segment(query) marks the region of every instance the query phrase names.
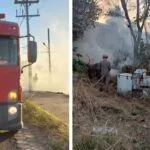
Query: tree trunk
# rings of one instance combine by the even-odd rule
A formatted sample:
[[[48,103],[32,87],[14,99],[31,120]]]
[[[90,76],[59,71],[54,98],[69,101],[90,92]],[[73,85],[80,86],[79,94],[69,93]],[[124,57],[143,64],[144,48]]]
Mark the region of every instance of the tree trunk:
[[[133,65],[135,69],[138,65],[138,56],[137,52],[138,48],[138,43],[134,43],[134,54]]]
[[[148,25],[144,24],[145,35],[146,41],[147,46],[148,44],[148,35],[147,26]]]
[[[140,58],[139,60],[140,55],[139,57],[140,49],[140,44],[141,40],[142,32],[143,31],[139,30],[138,31],[137,39],[135,40],[134,41],[134,62],[133,63],[134,67],[139,67],[140,63]]]

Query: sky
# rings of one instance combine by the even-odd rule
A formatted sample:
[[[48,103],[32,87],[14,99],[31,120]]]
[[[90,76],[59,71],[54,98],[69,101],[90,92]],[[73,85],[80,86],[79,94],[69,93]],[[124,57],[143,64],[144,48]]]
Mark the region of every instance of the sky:
[[[68,65],[69,57],[69,0],[40,0],[39,4],[32,4],[29,9],[30,14],[36,14],[39,8],[40,17],[34,17],[30,19],[30,33],[35,36],[35,38],[38,44],[38,55],[37,62],[33,66],[33,77],[36,72],[38,75],[38,80],[35,89],[38,90],[46,90],[50,91],[68,93],[69,79],[69,70],[68,72],[69,64]],[[0,0],[0,13],[5,13],[7,21],[17,22],[20,27],[21,36],[26,35],[26,20],[21,18],[16,18],[16,10],[18,10],[18,15],[25,8],[18,4],[14,4],[14,0],[6,0],[4,1]],[[48,54],[46,53],[47,47],[41,43],[45,42],[47,46],[47,28],[50,28],[51,48],[52,70],[52,72],[49,76],[48,67]],[[26,51],[27,43],[26,38],[21,40],[21,57],[22,61],[27,61],[27,56]],[[22,78],[24,88],[27,90],[28,85],[27,84],[28,77],[27,73],[27,69],[25,69],[25,72]],[[45,87],[45,80],[47,80],[47,85]],[[41,67],[44,70],[41,73]]]

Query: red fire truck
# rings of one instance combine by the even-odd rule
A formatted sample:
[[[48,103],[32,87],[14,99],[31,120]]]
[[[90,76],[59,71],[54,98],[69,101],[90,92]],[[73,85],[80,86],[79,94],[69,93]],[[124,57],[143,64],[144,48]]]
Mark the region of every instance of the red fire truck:
[[[22,128],[23,127],[22,114],[22,99],[21,94],[22,96],[22,91],[20,83],[21,70],[20,55],[20,36],[19,27],[17,23],[9,22],[2,20],[0,20],[0,129],[3,130],[17,130]],[[36,43],[31,41],[29,45],[30,49],[30,52],[28,52],[28,60],[30,60],[29,64],[35,63],[37,54]],[[4,18],[4,14],[0,14],[0,18]]]

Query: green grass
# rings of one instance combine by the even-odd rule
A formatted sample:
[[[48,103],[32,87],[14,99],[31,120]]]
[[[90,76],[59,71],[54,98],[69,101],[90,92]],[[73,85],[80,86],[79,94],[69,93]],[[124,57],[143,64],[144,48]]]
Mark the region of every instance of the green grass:
[[[48,135],[49,138],[50,136],[50,144],[54,150],[60,150],[68,144],[68,129],[69,129],[68,125],[63,122],[57,118],[52,114],[44,110],[40,106],[29,100],[25,100],[27,101],[24,101],[24,118],[25,122],[28,122],[35,126],[39,128]]]

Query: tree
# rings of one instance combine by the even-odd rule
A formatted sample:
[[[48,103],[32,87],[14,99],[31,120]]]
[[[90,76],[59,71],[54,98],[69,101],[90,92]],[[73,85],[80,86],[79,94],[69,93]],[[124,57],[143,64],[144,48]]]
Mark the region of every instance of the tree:
[[[139,65],[139,61],[138,60],[140,56],[139,57],[140,49],[140,44],[143,30],[144,26],[145,23],[147,18],[149,15],[150,0],[136,0],[135,4],[136,10],[135,20],[133,21],[132,21],[127,7],[129,2],[126,0],[121,0],[121,4],[124,11],[125,17],[128,22],[128,26],[130,30],[134,43],[134,60],[133,64],[135,67]]]
[[[98,4],[98,0],[73,0],[73,36],[74,40],[78,38],[83,35],[84,31],[89,27],[93,26],[95,22],[99,17],[101,10]]]
[[[113,6],[115,7],[110,9],[104,14],[107,16],[118,17],[122,17],[121,10],[119,6]]]
[[[144,43],[146,42],[142,39],[141,38],[140,45],[140,51],[139,55],[140,55],[139,59],[140,65],[146,69],[148,69],[148,65],[147,65],[149,62],[149,58],[150,60],[149,54],[150,44],[148,43]]]

